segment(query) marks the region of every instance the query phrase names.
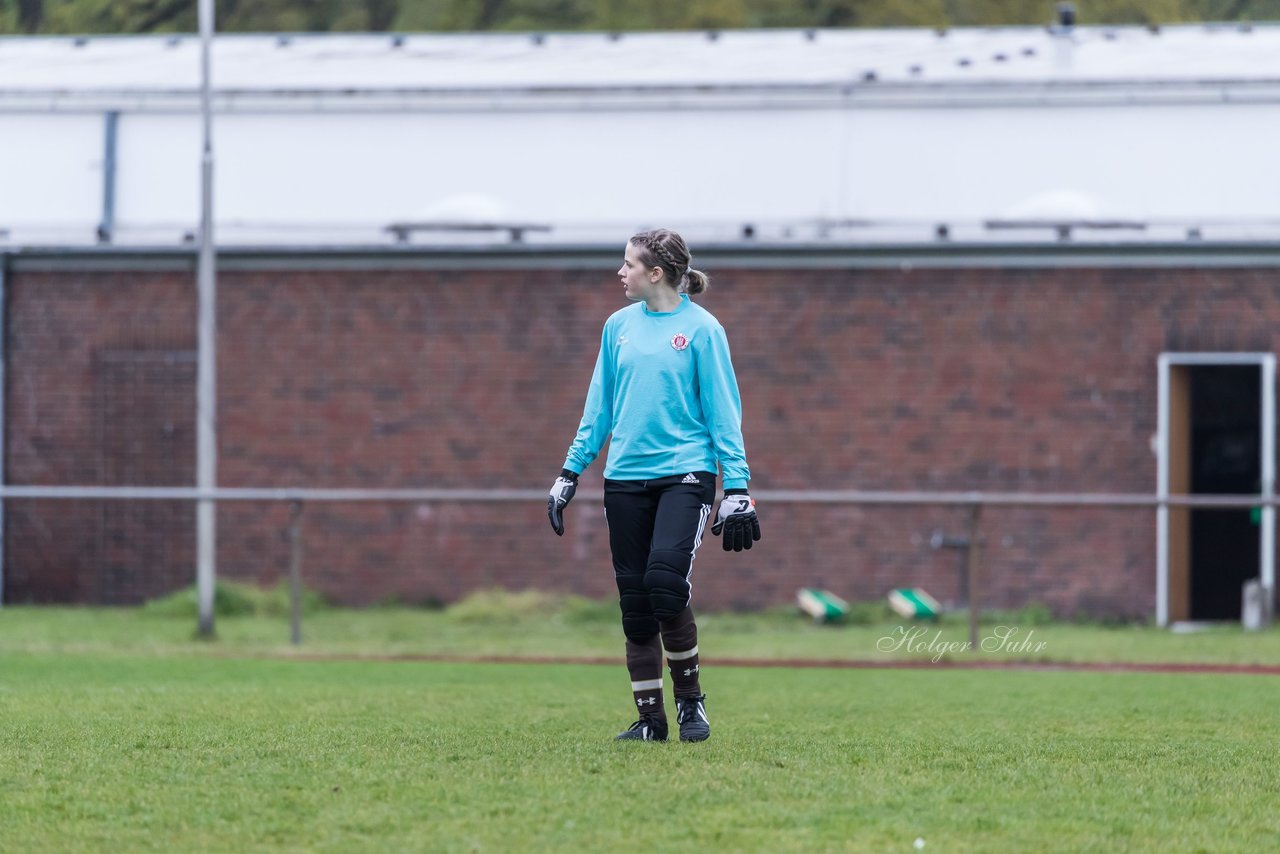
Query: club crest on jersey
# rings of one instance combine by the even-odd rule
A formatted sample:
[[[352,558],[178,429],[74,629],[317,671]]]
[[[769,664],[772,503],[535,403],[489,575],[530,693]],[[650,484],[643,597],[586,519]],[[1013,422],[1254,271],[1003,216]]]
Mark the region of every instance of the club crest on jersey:
[[[689,345],[689,339],[682,333],[677,333],[672,337],[671,342],[672,348],[678,351],[684,351]]]

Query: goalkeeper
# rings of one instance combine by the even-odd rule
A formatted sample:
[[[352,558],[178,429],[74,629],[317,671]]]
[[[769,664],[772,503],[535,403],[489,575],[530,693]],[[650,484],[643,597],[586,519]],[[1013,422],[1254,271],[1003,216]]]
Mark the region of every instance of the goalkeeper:
[[[606,322],[579,429],[548,498],[548,514],[555,533],[564,534],[564,508],[573,497],[579,474],[595,459],[607,438],[612,437],[604,473],[604,505],[626,643],[626,660],[639,718],[618,740],[666,741],[669,729],[663,698],[663,652],[671,673],[680,737],[684,742],[708,739],[710,728],[701,687],[697,628],[691,608],[690,568],[710,516],[726,551],[749,549],[761,536],[754,503],[747,491],[749,473],[741,431],[741,402],[725,333],[716,318],[689,298],[706,290],[709,277],[690,266],[691,255],[681,235],[664,229],[639,233],[629,240],[618,275],[626,297],[635,303],[614,313]],[[717,464],[724,479],[724,498],[713,511]]]

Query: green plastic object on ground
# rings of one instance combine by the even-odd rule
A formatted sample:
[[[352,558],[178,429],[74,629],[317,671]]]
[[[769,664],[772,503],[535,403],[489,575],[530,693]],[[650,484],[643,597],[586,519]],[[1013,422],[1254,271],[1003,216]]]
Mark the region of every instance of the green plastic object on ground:
[[[891,591],[888,597],[888,603],[894,612],[906,619],[936,619],[942,612],[942,607],[936,600],[923,590],[919,588],[901,588]]]
[[[817,622],[833,622],[841,619],[849,613],[849,605],[845,600],[828,591],[815,588],[801,588],[797,594],[797,604],[801,611],[810,616]]]

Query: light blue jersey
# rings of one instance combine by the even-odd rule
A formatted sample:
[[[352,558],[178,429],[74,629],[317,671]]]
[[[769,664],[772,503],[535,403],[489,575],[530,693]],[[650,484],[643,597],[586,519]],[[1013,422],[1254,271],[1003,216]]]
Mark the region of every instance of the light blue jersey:
[[[746,488],[750,476],[741,431],[741,403],[725,331],[714,316],[682,294],[679,306],[670,313],[654,313],[642,301],[615,312],[604,324],[600,350],[586,399],[582,420],[563,467],[580,473],[596,458],[606,439],[612,435],[604,477],[619,480],[649,480],[697,471],[716,471],[718,462],[725,489]]]

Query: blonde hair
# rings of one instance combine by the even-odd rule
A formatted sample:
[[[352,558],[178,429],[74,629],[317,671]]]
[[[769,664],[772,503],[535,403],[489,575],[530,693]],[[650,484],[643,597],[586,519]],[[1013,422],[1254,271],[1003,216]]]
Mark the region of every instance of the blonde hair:
[[[637,250],[639,258],[646,266],[662,268],[666,273],[666,279],[675,285],[677,290],[693,295],[703,293],[711,283],[708,274],[690,267],[691,254],[683,238],[676,232],[666,229],[656,229],[635,234],[629,241]]]

